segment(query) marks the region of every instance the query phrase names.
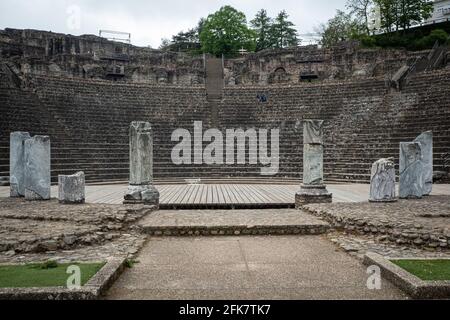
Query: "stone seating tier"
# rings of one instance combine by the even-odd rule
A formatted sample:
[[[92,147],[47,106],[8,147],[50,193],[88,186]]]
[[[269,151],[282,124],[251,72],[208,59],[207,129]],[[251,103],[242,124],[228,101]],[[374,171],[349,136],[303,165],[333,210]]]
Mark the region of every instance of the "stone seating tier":
[[[36,134],[46,134],[52,137],[52,181],[56,183],[58,174],[72,174],[78,171],[85,171],[87,182],[114,181],[126,181],[128,177],[128,129],[131,121],[146,121],[151,122],[154,130],[155,165],[154,170],[156,179],[168,179],[202,177],[260,177],[260,165],[196,165],[174,166],[169,159],[174,142],[169,141],[172,131],[180,127],[193,131],[193,121],[202,121],[205,130],[211,127],[211,112],[208,107],[205,88],[199,87],[186,87],[119,84],[103,81],[36,76],[31,80],[30,87],[34,90],[14,88],[0,84],[0,111],[3,115],[0,120],[0,176],[8,176],[9,166],[9,132],[21,130]],[[416,74],[403,92],[390,92],[382,79],[377,78],[355,81],[304,84],[291,86],[245,87],[225,87],[223,99],[218,103],[217,126],[222,130],[229,128],[280,128],[280,167],[279,178],[301,178],[302,165],[302,119],[313,118],[325,120],[324,135],[325,141],[324,164],[325,181],[369,182],[371,163],[383,157],[394,157],[398,163],[399,142],[412,140],[423,131],[434,130],[434,170],[442,170],[443,164],[442,155],[448,152],[450,144],[450,94],[448,90],[450,83],[450,69],[436,72]],[[266,103],[259,103],[256,96],[262,93],[269,99]]]

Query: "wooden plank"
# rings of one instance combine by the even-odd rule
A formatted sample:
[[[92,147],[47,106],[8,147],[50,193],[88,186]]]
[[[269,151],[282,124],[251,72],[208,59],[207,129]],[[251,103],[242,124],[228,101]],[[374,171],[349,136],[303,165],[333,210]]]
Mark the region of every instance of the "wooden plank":
[[[206,204],[207,202],[207,185],[202,185],[202,189],[200,202],[198,203],[202,204]]]

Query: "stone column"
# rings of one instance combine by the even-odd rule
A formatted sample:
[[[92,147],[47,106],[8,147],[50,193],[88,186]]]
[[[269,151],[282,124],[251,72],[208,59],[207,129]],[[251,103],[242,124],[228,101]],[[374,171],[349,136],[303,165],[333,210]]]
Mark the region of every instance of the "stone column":
[[[150,123],[146,122],[132,122],[130,126],[129,138],[130,140],[130,177],[129,186],[124,198],[124,203],[127,204],[142,203],[158,205],[159,203],[159,192],[153,185],[153,142],[152,129]]]
[[[47,136],[41,136],[37,135],[25,141],[25,200],[50,200],[51,183],[50,162],[50,138]]]
[[[381,159],[375,162],[372,167],[371,174],[370,193],[369,202],[393,202],[397,201],[396,194],[396,184],[395,169],[394,158],[389,158],[385,159]]]
[[[25,160],[24,152],[25,144],[25,140],[32,138],[28,132],[12,132],[10,135],[10,197],[23,197],[25,194],[24,180]]]
[[[423,167],[424,181],[424,195],[427,196],[431,194],[433,185],[433,135],[432,131],[428,131],[423,133],[414,140],[414,142],[419,142],[421,147],[421,151]]]
[[[296,202],[296,208],[300,208],[303,205],[310,203],[327,203],[332,202],[332,194],[328,192],[323,182],[323,120],[304,120],[303,123],[304,127],[303,136],[303,141],[304,145],[303,150],[303,183],[301,186],[300,191],[296,193],[295,204]]]
[[[58,175],[58,199],[60,203],[69,204],[79,204],[85,202],[85,177],[84,172],[78,172],[73,175]]]
[[[421,198],[424,193],[424,189],[425,185],[424,180],[424,175],[421,146],[419,142],[401,142],[400,145],[399,184],[399,195],[401,199],[412,198]]]

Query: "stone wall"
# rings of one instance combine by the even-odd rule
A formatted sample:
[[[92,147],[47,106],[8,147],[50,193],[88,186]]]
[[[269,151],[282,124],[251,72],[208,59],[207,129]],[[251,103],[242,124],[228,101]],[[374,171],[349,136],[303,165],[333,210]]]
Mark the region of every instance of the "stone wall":
[[[119,42],[108,41],[107,39],[91,35],[76,36],[33,30],[4,29],[0,31],[0,60],[12,62],[22,74],[53,75],[61,75],[73,77],[104,79],[127,82],[150,83],[156,84],[161,83],[191,85],[204,83],[204,65],[202,56],[192,57],[186,54],[161,51],[143,47],[138,47]]]
[[[319,48],[315,46],[307,46],[290,49],[276,50],[267,50],[245,56],[240,59],[225,60],[225,84],[230,85],[256,85],[283,84],[316,81],[331,81],[339,79],[377,77],[384,76],[389,79],[403,64],[411,65],[416,58],[426,54],[426,52],[409,52],[405,50],[371,49],[359,49],[357,43],[342,43],[341,45],[330,49]]]
[[[156,84],[194,85],[205,83],[205,67],[203,55],[195,56],[183,53],[168,52],[116,42],[92,35],[75,36],[35,30],[0,29],[0,62],[8,62],[18,75],[41,75],[77,77],[92,79],[105,79],[124,82]],[[357,43],[345,43],[331,49],[322,49],[315,46],[307,46],[290,49],[276,50],[267,50],[234,59],[226,59],[224,63],[225,84],[229,86],[244,85],[296,84],[305,81],[327,81],[384,76],[389,78],[404,64],[410,65],[420,56],[426,56],[429,52],[409,52],[405,50],[363,49],[359,48]]]

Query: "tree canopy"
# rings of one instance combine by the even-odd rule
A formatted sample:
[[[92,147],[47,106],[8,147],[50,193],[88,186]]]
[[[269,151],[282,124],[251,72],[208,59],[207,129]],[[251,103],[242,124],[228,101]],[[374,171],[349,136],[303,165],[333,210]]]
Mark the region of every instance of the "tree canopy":
[[[326,47],[331,47],[342,41],[344,41],[357,38],[361,33],[365,32],[365,27],[363,23],[353,17],[352,15],[340,10],[337,10],[336,15],[327,22],[326,24],[322,24],[318,30],[322,37],[321,44]]]
[[[275,48],[283,48],[287,47],[296,46],[299,44],[299,40],[297,36],[297,32],[292,22],[288,20],[289,14],[284,10],[278,14],[269,30],[269,37],[271,40],[271,42]]]
[[[254,51],[256,47],[255,32],[248,27],[245,14],[237,10],[230,6],[223,6],[220,10],[213,14],[209,15],[204,24],[200,36],[200,40],[203,52],[211,53],[218,56],[222,54],[227,55],[235,54],[242,48],[249,51]]]
[[[251,21],[251,25],[256,34],[256,51],[258,51],[272,47],[272,40],[270,36],[270,32],[272,27],[272,19],[267,15],[267,11],[265,9],[261,9],[256,15],[254,19]]]

